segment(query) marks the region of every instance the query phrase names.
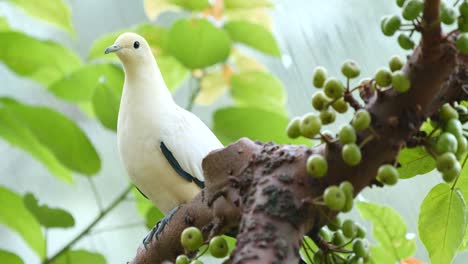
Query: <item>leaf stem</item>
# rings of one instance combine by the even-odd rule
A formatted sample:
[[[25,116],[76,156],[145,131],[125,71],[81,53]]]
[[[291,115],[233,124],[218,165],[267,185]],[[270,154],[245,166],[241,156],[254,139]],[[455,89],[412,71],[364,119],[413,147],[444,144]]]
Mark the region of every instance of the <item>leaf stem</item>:
[[[102,201],[100,196],[97,190],[97,188],[93,180],[89,177],[87,177],[88,181],[90,185],[95,199],[98,207],[101,213],[103,210]]]
[[[104,217],[118,205],[123,201],[133,188],[133,185],[130,184],[108,207],[101,211],[97,217],[81,232],[54,255],[51,257],[43,261],[43,264],[47,264],[51,263],[60,256],[64,253],[77,242],[79,241],[90,232],[92,228],[96,226]]]
[[[195,81],[195,87],[192,87],[192,85],[190,85],[191,87],[191,93],[189,98],[189,102],[186,109],[189,111],[192,111],[194,104],[195,100],[197,96],[200,91],[201,87],[200,89],[199,79],[195,77],[195,79],[192,75],[192,77],[190,80],[191,83],[194,79]]]

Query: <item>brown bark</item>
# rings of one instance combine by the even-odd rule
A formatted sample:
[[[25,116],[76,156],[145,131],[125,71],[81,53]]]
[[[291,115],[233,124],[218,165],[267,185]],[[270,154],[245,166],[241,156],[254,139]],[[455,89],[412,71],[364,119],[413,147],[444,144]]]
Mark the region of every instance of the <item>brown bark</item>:
[[[467,97],[461,86],[468,84],[468,66],[466,56],[459,55],[451,40],[443,38],[439,21],[439,0],[426,0],[422,24],[422,42],[413,52],[403,70],[411,80],[411,89],[406,93],[401,94],[392,89],[387,89],[375,92],[362,90],[361,96],[365,96],[365,107],[372,114],[372,130],[366,130],[358,133],[358,143],[373,136],[370,142],[362,147],[362,161],[357,167],[350,167],[343,162],[341,156],[341,144],[337,141],[311,148],[297,146],[254,143],[245,138],[223,149],[209,154],[203,162],[206,181],[206,188],[191,202],[183,206],[171,220],[158,241],[154,241],[148,250],[140,250],[132,263],[159,263],[165,260],[173,261],[177,255],[183,253],[179,240],[180,234],[185,227],[195,225],[203,230],[206,238],[224,233],[232,228],[238,228],[237,245],[229,261],[233,263],[298,263],[298,252],[303,237],[306,233],[315,238],[320,228],[336,215],[322,206],[314,205],[313,199],[321,196],[324,190],[331,185],[336,185],[346,180],[353,184],[356,194],[366,187],[375,183],[376,172],[380,165],[387,163],[394,164],[398,153],[418,130],[427,117],[432,116],[443,103],[455,101]],[[308,176],[305,170],[306,158],[313,153],[320,153],[326,157],[329,165],[327,176],[322,179],[316,179]]]

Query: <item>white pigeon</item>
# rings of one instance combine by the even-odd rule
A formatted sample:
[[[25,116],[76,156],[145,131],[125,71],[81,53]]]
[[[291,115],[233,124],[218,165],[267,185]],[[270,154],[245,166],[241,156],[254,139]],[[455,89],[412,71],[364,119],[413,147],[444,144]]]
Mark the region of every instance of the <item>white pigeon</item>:
[[[129,176],[138,189],[158,207],[165,214],[181,204],[191,200],[200,190],[204,181],[203,171],[201,165],[203,159],[210,151],[224,147],[209,128],[195,115],[178,106],[174,101],[166,85],[147,41],[140,35],[133,33],[124,33],[117,38],[114,44],[105,50],[106,54],[112,52],[116,53],[123,65],[125,76],[125,80],[118,118],[117,136],[120,156]]]

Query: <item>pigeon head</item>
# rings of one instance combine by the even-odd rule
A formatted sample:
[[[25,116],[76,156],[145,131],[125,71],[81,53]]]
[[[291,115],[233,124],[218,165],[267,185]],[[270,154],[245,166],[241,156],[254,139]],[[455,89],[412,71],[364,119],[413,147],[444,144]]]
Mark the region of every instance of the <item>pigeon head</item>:
[[[154,60],[150,47],[146,40],[141,36],[135,33],[128,32],[122,34],[118,37],[113,45],[109,47],[105,50],[105,54],[114,53],[117,55],[124,65],[143,64],[147,62],[147,60]]]

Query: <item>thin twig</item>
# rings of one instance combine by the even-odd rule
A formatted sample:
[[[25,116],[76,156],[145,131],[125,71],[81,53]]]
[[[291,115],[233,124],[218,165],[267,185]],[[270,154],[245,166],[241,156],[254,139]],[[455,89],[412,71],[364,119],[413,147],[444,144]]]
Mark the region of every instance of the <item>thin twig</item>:
[[[102,201],[100,196],[98,192],[95,184],[91,177],[87,177],[88,181],[90,185],[95,199],[98,206],[100,212],[102,212],[103,208]]]

